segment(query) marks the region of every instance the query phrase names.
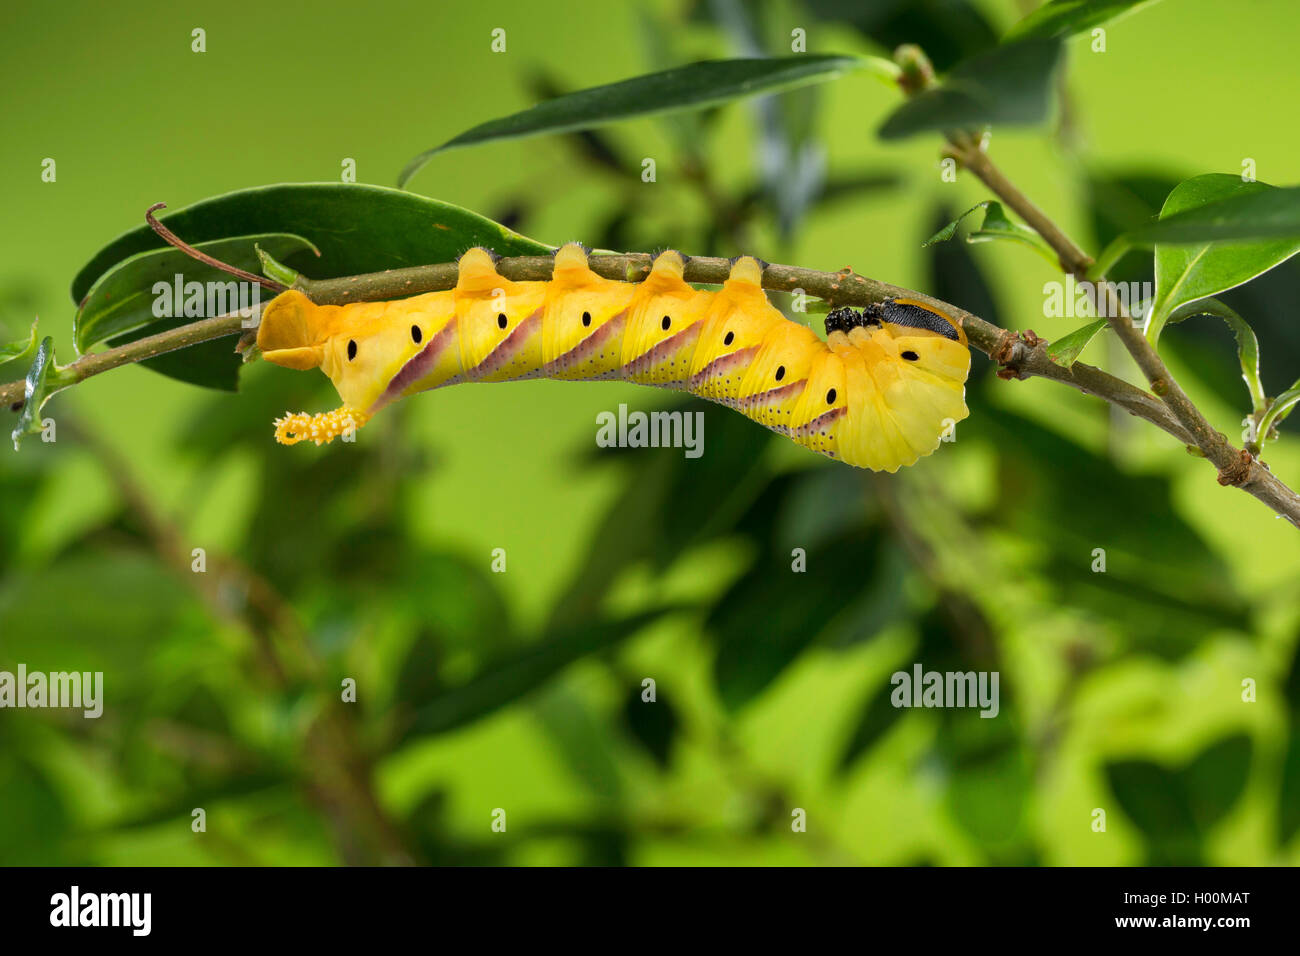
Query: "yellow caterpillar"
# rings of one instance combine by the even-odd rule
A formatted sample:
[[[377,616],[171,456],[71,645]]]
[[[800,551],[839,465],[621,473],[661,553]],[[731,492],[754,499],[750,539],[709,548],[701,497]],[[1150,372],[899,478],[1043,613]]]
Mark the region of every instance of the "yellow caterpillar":
[[[582,246],[572,242],[557,251],[552,280],[515,282],[501,276],[489,251],[471,248],[459,261],[456,288],[393,301],[318,307],[299,291],[284,292],[266,306],[257,337],[265,359],[291,369],[321,368],[334,384],[345,405],[324,415],[291,414],[277,421],[276,440],[325,442],[363,424],[387,404],[415,392],[465,382],[495,382],[522,379],[623,380],[684,391],[726,405],[807,448],[855,466],[892,472],[933,451],[951,426],[968,415],[963,391],[971,360],[961,325],[937,310],[914,300],[895,299],[862,310],[839,309],[827,315],[827,341],[772,308],[761,287],[762,265],[752,257],[739,257],[720,291],[697,290],[683,281],[684,257],[671,251],[658,255],[644,283],[610,281],[592,272]]]

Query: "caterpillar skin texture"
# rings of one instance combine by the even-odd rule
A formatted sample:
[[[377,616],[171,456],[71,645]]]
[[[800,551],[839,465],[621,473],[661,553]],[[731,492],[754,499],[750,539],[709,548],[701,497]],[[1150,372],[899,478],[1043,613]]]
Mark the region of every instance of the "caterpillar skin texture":
[[[826,317],[827,341],[772,308],[761,287],[762,265],[752,257],[739,257],[720,292],[697,290],[683,280],[684,257],[672,250],[656,257],[649,277],[640,284],[608,280],[589,270],[585,249],[573,242],[557,251],[552,280],[513,282],[499,275],[489,251],[473,248],[461,257],[456,288],[393,301],[318,307],[299,291],[284,292],[267,305],[257,340],[265,359],[296,370],[320,367],[336,387],[345,407],[323,416],[291,415],[276,422],[279,441],[327,440],[363,423],[389,403],[416,392],[466,382],[497,382],[523,379],[620,380],[684,391],[723,404],[813,451],[855,466],[892,472],[936,450],[946,429],[968,415],[963,392],[971,361],[965,335],[956,321],[918,302],[899,298],[862,310],[838,309]]]

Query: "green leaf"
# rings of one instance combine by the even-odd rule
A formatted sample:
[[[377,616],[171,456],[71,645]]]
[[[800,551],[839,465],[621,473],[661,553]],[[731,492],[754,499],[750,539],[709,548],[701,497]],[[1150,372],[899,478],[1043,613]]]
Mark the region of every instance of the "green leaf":
[[[1101,319],[1084,326],[1050,343],[1047,350],[1050,359],[1056,364],[1064,368],[1070,368],[1083,350],[1106,325],[1108,320]]]
[[[452,261],[470,246],[485,246],[500,255],[531,255],[552,252],[551,248],[460,207],[391,188],[360,184],[310,183],[273,185],[228,193],[167,214],[165,224],[189,244],[233,237],[274,233],[291,234],[305,238],[321,251],[319,260],[303,252],[290,257],[286,265],[306,272],[312,278],[331,278],[390,269]],[[72,300],[80,304],[98,278],[121,261],[139,253],[167,246],[146,224],[115,239],[93,257],[72,282]]]
[[[484,671],[466,683],[448,690],[417,710],[407,730],[407,735],[424,735],[442,733],[478,719],[540,688],[561,670],[581,657],[615,645],[628,638],[675,608],[662,607],[618,619],[589,621],[573,629],[557,632],[538,643],[523,648],[486,667]]]
[[[520,112],[483,123],[411,159],[398,178],[400,188],[434,155],[445,150],[495,141],[587,129],[632,118],[701,108],[759,94],[769,94],[832,79],[856,69],[868,69],[891,78],[897,75],[897,67],[881,58],[837,55],[799,55],[787,57],[705,61],[583,90],[549,100]]]
[[[1233,174],[1205,174],[1179,184],[1167,199],[1159,221],[1129,232],[1125,236],[1130,243],[1147,245],[1264,239],[1300,239],[1300,186],[1275,187],[1261,182],[1246,182]]]
[[[24,403],[19,419],[11,434],[15,450],[19,449],[21,440],[24,436],[39,432],[41,427],[40,411],[50,394],[50,373],[53,368],[54,345],[52,337],[46,336],[40,343],[31,366],[26,375]]]
[[[639,684],[632,692],[627,694],[622,711],[623,725],[632,738],[641,745],[662,769],[668,766],[674,741],[679,734],[681,721],[667,698],[658,697],[653,701],[643,700]]]
[[[1250,242],[1227,242],[1216,240],[1184,245],[1187,236],[1216,234],[1216,230],[1231,228],[1225,237],[1235,239],[1270,234],[1259,230],[1290,220],[1273,218],[1270,226],[1253,227],[1241,217],[1265,212],[1276,197],[1286,209],[1300,200],[1300,191],[1295,192],[1296,200],[1282,198],[1291,190],[1278,190],[1263,183],[1243,182],[1237,175],[1207,174],[1183,182],[1170,193],[1161,212],[1161,224],[1189,211],[1193,225],[1204,231],[1143,229],[1129,236],[1141,240],[1156,236],[1155,259],[1156,292],[1146,333],[1151,343],[1156,343],[1165,324],[1179,307],[1233,288],[1278,265],[1300,251],[1300,206],[1296,206],[1295,238]],[[1178,244],[1168,244],[1168,235],[1173,234]]]
[[[1005,41],[1015,41],[1035,37],[1064,37],[1088,30],[1103,23],[1121,18],[1158,0],[1051,0],[1013,25],[1005,35]]]
[[[1266,398],[1260,375],[1258,339],[1253,329],[1238,313],[1219,300],[1211,298],[1181,307],[1170,317],[1169,323],[1176,323],[1197,315],[1210,315],[1222,318],[1232,331],[1237,343],[1237,350],[1243,378],[1250,393],[1253,412],[1263,408]]]
[[[195,321],[232,311],[239,303],[238,293],[227,301],[228,284],[243,283],[230,275],[194,259],[180,249],[169,248],[139,253],[120,262],[96,281],[80,305],[74,320],[74,344],[80,353],[100,342],[175,317]],[[261,264],[254,245],[259,243],[276,255],[284,257],[305,250],[319,254],[309,241],[299,236],[284,234],[260,234],[198,243],[195,248],[225,263],[256,274]],[[178,276],[182,283],[220,283],[221,303],[227,306],[209,314],[206,310],[200,315],[182,316],[185,294],[169,297],[171,315],[158,316],[154,310],[160,295],[154,291],[156,283],[164,283],[171,294]]]
[[[19,365],[29,366],[35,358],[39,344],[37,329],[38,321],[33,321],[28,338],[19,340],[0,346],[0,367],[11,363]]]
[[[985,5],[974,0],[875,0],[803,0],[802,5],[822,20],[841,21],[851,25],[880,48],[892,50],[903,44],[916,44],[939,71],[945,72],[963,59],[998,45],[998,35],[981,8]]]
[[[849,533],[808,551],[808,561],[816,563],[817,573],[792,575],[787,550],[777,552],[778,559],[758,561],[715,603],[706,622],[706,630],[716,639],[717,651],[713,671],[719,698],[728,711],[735,712],[762,694],[802,653],[823,635],[844,612],[844,595],[853,593],[878,570],[879,547],[859,533]],[[783,593],[783,600],[774,603],[769,599],[773,593]]]
[[[1045,257],[1054,268],[1059,264],[1056,256],[1037,233],[1023,224],[1010,219],[999,202],[987,200],[976,204],[936,233],[921,245],[925,247],[937,242],[950,240],[954,235],[961,221],[977,210],[983,209],[985,213],[982,225],[968,235],[966,241],[972,243],[1007,240],[1026,245]]]
[[[987,200],[976,204],[968,209],[935,233],[922,244],[923,248],[942,241],[947,241],[953,238],[961,221],[976,211],[982,209],[986,209],[993,201]]]
[[[1060,56],[1061,43],[1053,39],[1032,39],[996,48],[960,63],[939,86],[922,92],[900,105],[877,131],[880,138],[887,140],[901,139],[923,132],[938,132],[992,125],[1024,126],[1036,124],[1047,117],[1051,101],[1052,77]]]
[[[1199,864],[1204,839],[1236,803],[1244,790],[1249,776],[1252,751],[1252,741],[1246,734],[1236,733],[1217,741],[1201,752],[1184,767],[1172,769],[1150,761],[1123,761],[1105,764],[1112,790],[1125,813],[1144,833],[1148,842],[1152,865]]]

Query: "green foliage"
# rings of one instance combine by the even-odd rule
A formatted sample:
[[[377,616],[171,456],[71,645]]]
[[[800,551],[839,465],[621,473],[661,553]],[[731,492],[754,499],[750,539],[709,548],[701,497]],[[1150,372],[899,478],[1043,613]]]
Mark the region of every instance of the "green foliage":
[[[1060,56],[1060,43],[1053,39],[1032,39],[998,47],[962,62],[936,87],[924,91],[898,106],[879,129],[878,134],[883,140],[897,140],[923,133],[970,129],[987,124],[1011,126],[1035,125],[1047,118],[1051,104],[1052,81]]]
[[[729,411],[690,400],[669,409],[706,415],[708,453],[688,460],[675,449],[591,450],[589,413],[624,398],[619,386],[534,383],[433,393],[389,409],[352,444],[284,449],[270,442],[271,416],[333,401],[322,379],[253,364],[237,399],[123,372],[70,391],[58,444],[35,443],[0,466],[0,668],[103,669],[111,696],[101,722],[32,710],[0,719],[0,862],[42,864],[635,863],[1294,863],[1300,820],[1300,680],[1293,546],[1274,521],[1243,509],[1177,446],[1113,419],[1102,405],[1040,382],[1000,383],[978,354],[967,398],[973,414],[936,456],[895,476],[870,476],[810,458]],[[453,259],[470,244],[529,255],[551,249],[513,230],[608,247],[732,254],[787,240],[800,264],[856,268],[920,288],[1009,328],[1038,328],[1059,364],[1070,365],[1101,328],[1038,315],[1042,265],[986,271],[1000,248],[921,240],[956,236],[953,209],[935,209],[927,152],[922,176],[853,133],[855,96],[829,80],[857,70],[858,55],[789,57],[782,6],[722,18],[723,4],[695,4],[691,23],[652,7],[641,12],[655,71],[711,48],[770,56],[678,89],[656,189],[628,188],[629,146],[601,126],[648,110],[564,91],[577,36],[608,45],[608,23],[562,22],[539,32],[540,65],[492,57],[494,83],[544,73],[537,95],[555,99],[516,116],[517,132],[556,132],[562,154],[486,151],[460,172],[450,158],[437,192],[498,213],[493,219],[401,191],[349,184],[284,185],[232,192],[167,215],[177,234],[252,268],[251,236],[288,267],[321,278]],[[1227,323],[1183,323],[1165,341],[1190,392],[1240,406],[1243,376],[1264,434],[1300,399],[1293,311],[1296,262],[1271,268],[1290,231],[1291,189],[1237,189],[1146,225],[1192,170],[1152,170],[1129,161],[1106,175],[1025,162],[1046,209],[1075,203],[1091,223],[1109,277],[1153,281],[1158,259],[1134,252],[1143,243],[1199,243],[1235,288],[1168,307],[1169,322],[1209,312]],[[871,52],[917,41],[947,79],[890,120],[896,133],[1042,120],[1051,110],[1054,47],[1000,46],[982,5],[947,0],[873,4],[811,0],[812,36],[858,37]],[[161,329],[139,307],[174,255],[141,226],[96,253],[73,284],[81,348]],[[268,157],[335,134],[339,116],[375,118],[383,132],[363,161],[395,169],[418,143],[341,70],[284,123],[258,128]],[[999,673],[1001,713],[893,707],[890,676],[920,663],[926,670]],[[35,332],[0,351],[9,379],[31,372],[26,427],[61,380],[50,339]],[[58,269],[84,258],[85,232],[111,233],[123,196],[157,194],[159,171],[123,172],[110,212],[80,204]],[[1053,2],[1030,16],[1011,35],[1064,37],[1141,4]],[[971,240],[1027,241],[1024,229],[967,176],[942,188],[944,205],[986,212]],[[721,129],[708,108],[750,93],[777,93],[740,132]],[[224,94],[257,101],[276,65],[259,56],[230,71]],[[211,361],[192,348],[164,358],[181,378],[233,364],[228,340]],[[1093,124],[1115,112],[1115,99],[1073,82],[1074,107]],[[373,66],[389,89],[412,80],[385,70],[429,52],[398,33],[393,56]],[[436,70],[449,87],[483,67],[453,42]],[[807,807],[819,843],[789,832],[789,807]],[[330,42],[314,31],[327,12],[291,26],[304,44]],[[509,807],[510,831],[490,834],[485,808]],[[1088,812],[1101,805],[1112,817],[1109,833],[1088,832]],[[227,182],[225,150],[194,175]],[[1191,97],[1168,105],[1189,124],[1205,120]],[[762,85],[798,65],[803,89]],[[154,80],[121,100],[158,106]],[[486,555],[507,548],[511,570],[492,574]],[[126,133],[101,149],[144,155]],[[1258,704],[1239,699],[1243,674],[1258,682]],[[357,680],[357,703],[339,702],[342,679]],[[11,267],[42,275],[46,261],[27,256]],[[190,831],[194,808],[208,810],[208,833]],[[250,178],[281,175],[254,154]],[[207,549],[207,571],[188,565],[192,547]],[[621,45],[611,70],[636,73]],[[1132,82],[1171,83],[1143,67]],[[1295,460],[1285,440],[1274,468]]]
[[[1143,830],[1148,842],[1148,865],[1204,865],[1204,843],[1207,833],[1236,803],[1245,787],[1251,756],[1251,741],[1245,734],[1239,734],[1222,739],[1204,750],[1186,765],[1172,769],[1153,761],[1127,760],[1108,763],[1105,769],[1110,786],[1126,815]]]
[[[1032,37],[1061,37],[1079,33],[1123,17],[1157,1],[1155,0],[1051,0],[1017,22],[1006,34],[1005,40],[1017,40]]]
[[[1070,368],[1085,348],[1108,323],[1104,318],[1085,325],[1050,343],[1048,347],[1048,353],[1053,362],[1065,368]]]
[[[548,248],[465,209],[450,204],[378,186],[334,183],[305,183],[268,186],[231,192],[169,213],[163,221],[174,232],[191,244],[276,233],[302,237],[318,252],[319,258],[299,252],[287,258],[286,264],[314,278],[330,278],[452,260],[470,245],[484,245],[505,256],[545,253]],[[81,303],[99,278],[126,259],[146,251],[163,248],[166,244],[146,224],[123,234],[99,251],[79,272],[72,286],[73,301]]]
[[[1244,182],[1239,176],[1208,174],[1183,182],[1169,195],[1161,212],[1161,225],[1168,223],[1166,231],[1153,226],[1137,232],[1130,240],[1150,240],[1156,242],[1155,261],[1156,293],[1147,327],[1147,336],[1154,344],[1171,315],[1181,306],[1228,290],[1258,276],[1300,252],[1300,189],[1278,191],[1262,183]],[[1227,242],[1231,240],[1282,234],[1294,237],[1265,242]],[[1284,214],[1277,217],[1260,213],[1264,208]],[[1208,242],[1196,240],[1213,236]]]
[[[890,77],[897,72],[887,60],[832,55],[811,55],[766,59],[744,59],[701,62],[559,96],[516,114],[483,123],[415,157],[406,165],[397,181],[403,187],[435,154],[454,148],[543,134],[582,130],[635,117],[698,109],[764,93],[774,93],[812,83],[824,82],[854,70],[868,70]]]
[[[966,241],[970,243],[1009,241],[1020,243],[1029,247],[1043,256],[1055,267],[1058,259],[1041,237],[1027,226],[1011,219],[1006,213],[1001,203],[989,199],[971,207],[934,234],[921,245],[926,246],[953,238],[961,222],[977,210],[984,210],[984,217],[981,225],[967,235]]]

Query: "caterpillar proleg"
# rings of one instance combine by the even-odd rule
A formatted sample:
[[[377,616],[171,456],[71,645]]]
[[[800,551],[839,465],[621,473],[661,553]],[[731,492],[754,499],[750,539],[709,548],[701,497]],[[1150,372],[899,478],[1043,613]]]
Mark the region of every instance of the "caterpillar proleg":
[[[572,242],[557,250],[552,280],[514,282],[499,275],[491,252],[475,247],[459,258],[456,288],[392,301],[315,306],[301,291],[285,291],[266,306],[257,341],[266,360],[293,369],[322,368],[345,404],[327,415],[290,415],[277,421],[276,440],[324,442],[361,425],[388,404],[413,393],[454,384],[540,378],[572,380],[622,380],[688,392],[732,408],[808,449],[855,466],[892,472],[936,450],[945,430],[968,415],[963,392],[971,361],[964,332],[956,321],[920,301],[898,298],[857,310],[840,308],[827,315],[825,342],[806,326],[788,320],[770,304],[761,286],[763,265],[751,256],[738,257],[720,291],[698,290],[683,281],[685,258],[673,250],[658,255],[645,282],[610,281],[591,271],[584,247]]]

